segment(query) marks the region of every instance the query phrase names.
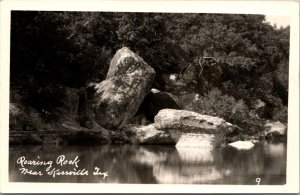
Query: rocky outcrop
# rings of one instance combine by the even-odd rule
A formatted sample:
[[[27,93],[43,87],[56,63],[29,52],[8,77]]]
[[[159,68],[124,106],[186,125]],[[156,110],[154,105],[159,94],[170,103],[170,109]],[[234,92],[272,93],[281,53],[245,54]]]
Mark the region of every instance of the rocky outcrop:
[[[190,111],[183,110],[167,109],[163,109],[156,115],[154,121],[155,121],[154,125],[158,130],[162,130],[168,132],[177,143],[176,147],[214,147],[218,146],[222,144],[226,141],[226,135],[236,130],[238,127],[235,126],[227,122],[223,119],[206,115],[204,115]]]
[[[287,126],[284,124],[278,121],[276,122],[267,122],[265,126],[265,132],[264,130],[265,139],[269,140],[278,141],[286,138],[287,132]]]
[[[191,132],[204,133],[213,134],[219,131],[224,130],[231,132],[235,127],[231,124],[225,121],[224,119],[207,115],[203,115],[195,112],[183,110],[167,109],[163,109],[156,115],[154,120],[155,122],[155,127],[160,130],[161,129],[178,129],[182,131],[182,132],[186,132],[191,133]]]
[[[94,97],[93,106],[95,113],[95,120],[102,126],[111,130],[118,129],[127,124],[130,119],[135,115],[143,100],[150,90],[155,76],[155,71],[150,66],[146,64],[142,58],[125,47],[117,51],[111,62],[107,75],[106,80],[98,84],[94,85],[95,94]]]
[[[151,124],[146,126],[134,125],[128,125],[124,126],[124,130],[123,130],[129,139],[131,143],[140,144],[175,144],[175,142],[169,134],[163,131],[157,130],[153,124]]]

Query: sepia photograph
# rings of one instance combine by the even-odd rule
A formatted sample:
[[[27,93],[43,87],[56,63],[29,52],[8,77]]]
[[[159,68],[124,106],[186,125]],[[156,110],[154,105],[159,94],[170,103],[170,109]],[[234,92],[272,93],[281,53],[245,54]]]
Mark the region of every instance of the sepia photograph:
[[[237,186],[241,185],[260,186],[285,186],[289,183],[287,174],[289,134],[300,129],[289,124],[293,106],[292,97],[296,91],[291,91],[291,64],[291,16],[266,13],[230,13],[153,11],[87,10],[49,10],[11,9],[10,14],[9,49],[8,116],[7,135],[8,182],[14,184],[46,184],[55,185],[59,183],[72,184],[184,184],[188,186]]]

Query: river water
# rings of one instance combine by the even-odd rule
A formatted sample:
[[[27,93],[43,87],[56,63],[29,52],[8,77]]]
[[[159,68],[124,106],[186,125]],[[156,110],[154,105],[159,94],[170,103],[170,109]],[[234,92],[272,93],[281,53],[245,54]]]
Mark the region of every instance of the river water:
[[[130,145],[111,145],[89,146],[32,146],[28,145],[24,146],[10,146],[9,153],[9,178],[11,182],[53,182],[86,183],[121,183],[144,184],[242,184],[256,185],[258,183],[261,185],[280,185],[286,183],[286,143],[269,143],[263,142],[255,145],[255,147],[249,150],[238,150],[229,146],[224,148],[211,149],[207,148],[177,148],[174,146],[152,146]],[[53,168],[59,171],[88,171],[88,175],[57,175],[49,174]],[[32,165],[34,159],[35,162],[43,162],[48,165]],[[28,172],[21,172],[22,165]],[[49,161],[54,161],[49,170]],[[68,162],[64,165],[63,156]],[[43,175],[31,175],[39,172]]]

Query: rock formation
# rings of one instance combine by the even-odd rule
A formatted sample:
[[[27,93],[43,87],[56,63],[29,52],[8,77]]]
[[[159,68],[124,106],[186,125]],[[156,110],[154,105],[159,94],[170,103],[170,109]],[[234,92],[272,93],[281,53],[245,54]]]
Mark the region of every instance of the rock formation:
[[[283,139],[286,139],[287,131],[287,126],[284,124],[278,121],[276,122],[267,122],[265,126],[265,130],[264,132],[265,138],[271,140],[275,141]]]
[[[155,121],[154,125],[158,131],[159,130],[167,131],[177,143],[178,140],[178,146],[199,147],[214,147],[219,145],[223,143],[227,134],[234,131],[237,127],[227,122],[223,119],[206,115],[204,115],[190,111],[183,110],[167,109],[163,109],[156,115],[154,121]]]
[[[107,76],[105,80],[98,84],[94,85],[95,92],[93,106],[95,113],[95,120],[103,127],[111,130],[118,129],[125,125],[135,115],[143,100],[150,90],[155,76],[155,72],[154,69],[144,62],[144,60],[127,48],[125,47],[117,51],[117,52],[111,61]]]
[[[225,129],[229,132],[233,131],[234,126],[223,119],[218,117],[213,117],[208,115],[204,115],[194,112],[185,110],[167,109],[162,109],[155,117],[155,127],[158,129],[179,129],[183,132],[193,132],[211,133],[209,134],[215,133],[223,129]]]
[[[155,129],[154,125],[152,124],[146,126],[134,125],[127,125],[124,127],[124,131],[127,136],[130,140],[131,143],[140,144],[175,144],[175,142],[170,135],[171,134],[166,133],[166,132]]]

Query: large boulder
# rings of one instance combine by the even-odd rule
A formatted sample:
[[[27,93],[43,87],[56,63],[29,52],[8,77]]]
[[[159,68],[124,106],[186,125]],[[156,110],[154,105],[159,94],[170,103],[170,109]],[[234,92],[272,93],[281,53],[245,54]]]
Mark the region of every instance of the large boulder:
[[[175,141],[172,139],[171,135],[163,131],[157,130],[153,124],[151,124],[146,126],[136,125],[128,125],[124,126],[123,131],[127,136],[130,140],[131,143],[140,144],[175,144]]]
[[[125,125],[135,115],[143,100],[150,90],[155,76],[155,71],[136,54],[129,50],[129,49],[125,47],[117,51],[110,64],[110,65],[106,80],[98,84],[94,85],[95,92],[93,106],[95,113],[95,120],[102,126],[111,130],[118,129]]]
[[[223,119],[218,117],[208,116],[210,115],[204,115],[194,112],[185,110],[167,109],[163,109],[156,115],[154,119],[155,123],[155,127],[158,129],[178,129],[182,131],[182,132],[186,132],[191,133],[191,132],[204,133],[208,133],[212,134],[224,129],[230,132],[234,129],[234,126]]]
[[[156,129],[165,131],[169,133],[176,142],[178,142],[176,146],[185,147],[216,147],[221,145],[226,142],[226,135],[236,130],[237,127],[227,122],[221,118],[204,115],[190,111],[183,110],[169,109],[163,109],[155,116],[154,123]]]

